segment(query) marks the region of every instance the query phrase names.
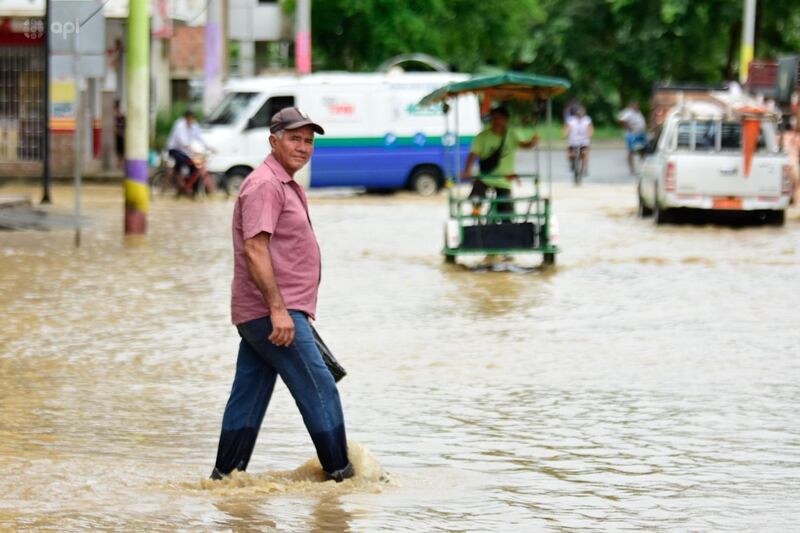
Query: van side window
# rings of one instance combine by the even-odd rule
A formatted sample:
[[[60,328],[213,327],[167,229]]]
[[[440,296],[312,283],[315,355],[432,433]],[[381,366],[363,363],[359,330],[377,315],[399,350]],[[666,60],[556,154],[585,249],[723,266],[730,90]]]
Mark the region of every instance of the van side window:
[[[275,96],[269,98],[252,118],[250,128],[268,128],[273,115],[284,108],[294,106],[294,96]]]

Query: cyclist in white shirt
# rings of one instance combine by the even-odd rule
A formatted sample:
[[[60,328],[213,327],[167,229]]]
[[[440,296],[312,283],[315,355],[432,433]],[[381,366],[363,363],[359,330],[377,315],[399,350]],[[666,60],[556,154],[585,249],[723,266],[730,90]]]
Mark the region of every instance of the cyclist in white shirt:
[[[594,132],[591,118],[586,114],[586,110],[582,106],[577,108],[575,114],[568,118],[564,126],[564,136],[568,142],[568,157],[571,165],[574,165],[575,158],[577,152],[581,158],[584,175],[588,174],[589,145]]]

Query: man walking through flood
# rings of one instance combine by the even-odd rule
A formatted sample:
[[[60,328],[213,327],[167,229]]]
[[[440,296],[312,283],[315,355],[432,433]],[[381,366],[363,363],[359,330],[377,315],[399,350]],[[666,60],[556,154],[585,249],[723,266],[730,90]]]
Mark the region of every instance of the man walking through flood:
[[[348,457],[344,418],[337,387],[316,346],[309,322],[315,315],[321,268],[320,252],[308,213],[307,200],[303,189],[293,178],[294,174],[308,162],[313,152],[315,132],[324,135],[324,130],[295,106],[276,112],[271,121],[269,142],[273,152],[243,181],[233,214],[234,276],[232,286],[232,319],[241,337],[234,381],[224,414],[216,462],[211,478],[220,479],[234,470],[246,470],[278,375],[283,380],[296,402],[315,447],[326,478],[339,482],[355,474]]]
[[[641,112],[637,101],[631,101],[628,106],[618,115],[617,120],[620,125],[624,127],[625,131],[625,140],[628,153],[627,158],[629,169],[631,174],[635,174],[634,154],[643,149],[647,142],[646,131],[646,120]]]

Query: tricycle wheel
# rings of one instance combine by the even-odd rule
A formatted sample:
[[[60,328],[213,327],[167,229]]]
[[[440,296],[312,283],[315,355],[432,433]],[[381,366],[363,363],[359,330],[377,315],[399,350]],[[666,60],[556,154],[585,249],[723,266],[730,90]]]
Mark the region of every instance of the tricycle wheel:
[[[456,264],[456,257],[455,255],[445,254],[445,263],[448,264]]]
[[[543,256],[543,265],[547,266],[551,266],[555,265],[555,253],[544,253]]]

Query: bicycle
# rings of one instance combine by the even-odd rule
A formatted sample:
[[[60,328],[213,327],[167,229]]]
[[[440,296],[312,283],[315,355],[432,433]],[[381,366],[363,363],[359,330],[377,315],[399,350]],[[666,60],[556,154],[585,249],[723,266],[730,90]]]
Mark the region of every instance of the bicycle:
[[[190,173],[188,168],[183,167],[179,170],[175,165],[174,160],[167,151],[163,151],[157,168],[150,178],[151,194],[163,195],[174,190],[176,198],[182,195],[193,197],[200,193],[209,194],[216,190],[216,184],[211,174],[206,171],[205,162],[209,154],[209,151],[193,152],[191,157],[195,167],[194,171]]]
[[[583,145],[579,146],[569,146],[568,151],[568,157],[570,164],[570,168],[572,172],[575,185],[580,185],[582,181],[582,178],[585,174],[587,153],[588,146]]]
[[[162,150],[158,157],[158,164],[154,168],[149,177],[149,183],[151,196],[159,195],[163,195],[167,190],[176,189],[176,177],[174,169],[174,162],[169,155],[167,150]]]

